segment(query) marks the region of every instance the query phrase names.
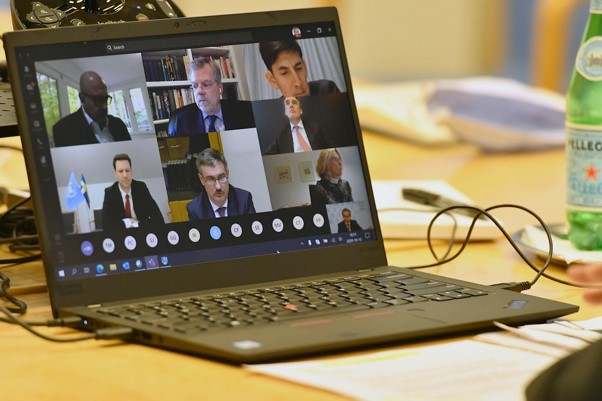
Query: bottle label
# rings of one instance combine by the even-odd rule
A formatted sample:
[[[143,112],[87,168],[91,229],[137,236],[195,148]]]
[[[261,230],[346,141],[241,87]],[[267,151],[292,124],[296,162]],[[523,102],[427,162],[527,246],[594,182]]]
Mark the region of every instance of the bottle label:
[[[590,0],[590,13],[602,13],[602,0]]]
[[[602,80],[602,37],[596,36],[589,39],[581,45],[577,54],[575,69],[588,80],[595,81]]]
[[[566,147],[567,165],[567,201],[569,205],[585,207],[602,207],[602,127],[589,127],[573,126],[567,123],[566,133],[567,139]]]

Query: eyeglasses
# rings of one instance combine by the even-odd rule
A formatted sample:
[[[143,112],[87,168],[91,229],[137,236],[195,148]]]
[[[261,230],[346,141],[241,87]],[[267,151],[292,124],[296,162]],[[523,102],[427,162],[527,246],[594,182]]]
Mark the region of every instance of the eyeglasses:
[[[83,95],[91,99],[96,105],[100,105],[107,104],[107,105],[111,104],[112,98],[112,96],[108,95],[103,95],[95,96],[87,94],[84,92],[82,92]]]
[[[216,182],[219,182],[220,185],[223,185],[227,183],[228,181],[228,176],[224,175],[220,176],[217,179],[213,177],[203,177],[204,180],[207,185],[211,186],[215,186]]]
[[[197,83],[193,83],[190,87],[194,90],[198,90],[200,88],[201,88],[206,91],[210,89],[218,81],[203,81],[205,82]]]

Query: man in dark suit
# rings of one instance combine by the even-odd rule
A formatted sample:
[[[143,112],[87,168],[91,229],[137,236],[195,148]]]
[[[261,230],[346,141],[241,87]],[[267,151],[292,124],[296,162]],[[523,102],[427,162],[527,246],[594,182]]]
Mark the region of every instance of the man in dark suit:
[[[251,192],[235,187],[229,183],[227,162],[224,156],[216,150],[211,148],[206,148],[200,153],[197,158],[198,177],[203,187],[200,194],[187,204],[187,208],[189,220],[196,220],[250,214],[255,213]]]
[[[343,221],[338,223],[338,233],[357,231],[362,230],[362,227],[358,224],[356,220],[351,220],[351,212],[347,207],[342,210]]]
[[[302,120],[303,113],[299,99],[296,97],[286,97],[284,100],[284,110],[289,122],[277,135],[275,141],[267,150],[265,154],[274,154],[300,152],[315,150],[333,147],[327,135],[322,132],[319,125],[315,122]]]
[[[145,183],[132,179],[132,170],[131,160],[127,154],[119,154],[114,157],[113,161],[114,173],[117,180],[114,184],[106,188],[104,198],[102,214],[102,218],[103,230],[127,228],[161,224],[165,223],[163,216],[157,204],[152,197]]]
[[[295,96],[319,95],[323,94],[340,93],[339,89],[333,81],[324,79],[308,82],[307,79],[308,70],[300,47],[296,40],[292,39],[291,40],[264,42],[259,44],[259,50],[262,58],[267,68],[265,74],[265,78],[272,87],[280,91],[284,97]]]
[[[100,143],[108,142],[132,140],[124,122],[119,118],[109,115],[107,107],[112,98],[108,95],[107,86],[96,72],[89,71],[83,73],[80,77],[80,88],[79,97],[81,104],[80,109],[58,121],[53,127],[53,138],[55,147]]]
[[[208,132],[222,132],[220,131],[254,127],[255,125],[251,103],[244,101],[225,99],[221,99],[223,88],[220,69],[214,61],[206,58],[196,58],[191,63],[189,69],[190,79],[195,98],[195,102],[182,107],[171,113],[168,125],[168,136],[190,136],[190,145],[189,154],[209,147]]]

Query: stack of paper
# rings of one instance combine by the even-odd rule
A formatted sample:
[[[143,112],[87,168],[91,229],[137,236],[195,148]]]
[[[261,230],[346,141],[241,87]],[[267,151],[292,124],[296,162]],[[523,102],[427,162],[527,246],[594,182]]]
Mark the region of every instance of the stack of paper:
[[[472,339],[434,345],[363,354],[359,356],[335,358],[303,362],[251,365],[245,367],[250,370],[341,394],[357,400],[370,401],[396,401],[413,400],[430,401],[451,400],[474,401],[520,401],[524,399],[524,389],[536,375],[560,358],[602,338],[598,330],[602,329],[602,318],[579,322],[569,322],[561,320],[541,325],[531,325],[513,328],[502,325],[507,331],[479,335]]]

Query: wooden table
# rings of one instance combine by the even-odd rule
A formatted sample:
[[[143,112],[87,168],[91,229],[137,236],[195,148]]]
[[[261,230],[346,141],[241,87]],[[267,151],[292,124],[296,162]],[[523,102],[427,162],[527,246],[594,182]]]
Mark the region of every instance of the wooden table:
[[[258,400],[330,401],[347,399],[340,396],[248,372],[240,368],[177,353],[114,341],[55,344],[37,338],[18,327],[0,323],[0,354],[3,358],[1,398],[9,400],[241,400],[249,401]],[[560,150],[524,153],[483,154],[475,147],[466,144],[427,148],[404,143],[387,137],[365,134],[365,142],[372,179],[444,179],[483,206],[505,203],[517,203],[533,209],[548,222],[561,222],[564,218],[564,152]],[[459,258],[448,264],[428,271],[488,284],[505,281],[530,280],[534,275],[504,240],[471,243]],[[544,278],[528,293],[582,305],[581,311],[570,318],[583,319],[602,314],[601,308],[584,305],[580,298],[581,290],[557,284]],[[390,264],[407,267],[432,261],[424,241],[385,241]],[[12,155],[8,160],[0,158],[0,185],[24,185],[25,177],[18,155]],[[21,296],[30,306],[26,319],[50,318],[48,298],[45,292]],[[511,233],[533,221],[525,215],[515,211],[498,213]],[[59,328],[44,331],[63,336],[73,331]],[[33,263],[27,266],[32,271],[40,273],[41,263]],[[564,275],[563,267],[553,267],[554,274]],[[13,270],[15,286],[19,270]]]

